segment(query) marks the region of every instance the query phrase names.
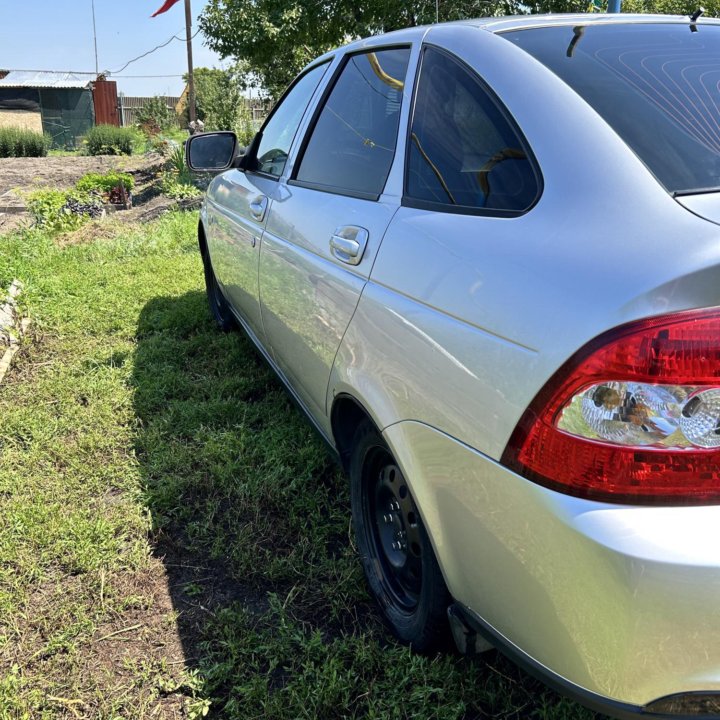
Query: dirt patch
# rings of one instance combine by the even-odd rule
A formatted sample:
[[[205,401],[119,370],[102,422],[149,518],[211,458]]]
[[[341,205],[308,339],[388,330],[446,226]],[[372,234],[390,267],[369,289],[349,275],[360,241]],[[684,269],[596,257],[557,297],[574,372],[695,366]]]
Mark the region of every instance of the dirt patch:
[[[31,226],[34,222],[28,212],[17,212],[24,209],[22,194],[43,187],[69,189],[84,175],[90,172],[104,173],[113,170],[131,173],[134,177],[133,206],[130,210],[110,213],[100,221],[93,221],[74,232],[58,236],[55,241],[61,246],[78,244],[102,237],[110,237],[119,223],[148,222],[173,209],[195,209],[201,205],[201,197],[178,201],[161,195],[157,182],[159,173],[163,170],[165,159],[158,152],[146,155],[126,157],[106,156],[93,157],[75,156],[36,158],[18,158],[0,159],[0,236]]]
[[[146,175],[160,169],[164,161],[158,152],[145,155],[135,156],[74,156],[31,158],[0,158],[0,195],[13,190],[31,190],[39,187],[70,188],[84,175],[91,172],[106,173],[112,169],[137,175]]]
[[[184,685],[187,659],[177,628],[177,615],[169,591],[169,579],[160,560],[150,559],[148,567],[135,573],[125,572],[97,576],[68,576],[60,573],[38,585],[27,602],[27,609],[16,625],[16,642],[8,644],[0,653],[0,660],[5,666],[19,665],[43,678],[44,699],[36,709],[51,712],[53,717],[102,717],[114,705],[121,705],[123,696],[132,693],[144,710],[152,710],[155,717],[168,720],[185,716],[183,710],[194,693]],[[85,624],[90,625],[94,616],[104,617],[91,634],[86,633]],[[69,608],[82,608],[83,614],[79,620]]]

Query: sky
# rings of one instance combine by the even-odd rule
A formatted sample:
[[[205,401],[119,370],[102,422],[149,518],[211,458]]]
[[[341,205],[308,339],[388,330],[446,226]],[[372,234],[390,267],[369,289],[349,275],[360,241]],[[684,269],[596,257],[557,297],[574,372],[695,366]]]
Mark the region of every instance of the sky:
[[[119,74],[113,74],[128,61],[167,41],[173,34],[184,38],[185,26],[183,0],[179,0],[170,10],[154,18],[149,16],[163,4],[163,0],[94,0],[97,35],[99,71],[110,70],[112,79],[117,81],[118,91],[130,96],[179,95],[184,87],[181,75],[187,71],[186,43],[177,40],[130,65]],[[93,36],[92,0],[0,0],[0,69],[95,71]],[[202,35],[198,34],[193,41],[194,67],[220,67],[224,65],[218,55],[202,45]],[[192,0],[193,32],[197,30],[196,20],[208,0]],[[161,75],[174,77],[136,78],[136,75]]]

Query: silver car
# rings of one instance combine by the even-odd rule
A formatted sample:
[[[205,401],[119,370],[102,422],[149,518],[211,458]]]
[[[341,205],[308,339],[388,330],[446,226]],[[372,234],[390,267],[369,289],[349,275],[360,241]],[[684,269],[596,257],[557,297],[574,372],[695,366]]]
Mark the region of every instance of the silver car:
[[[462,651],[472,653],[494,646],[546,681],[589,706],[617,717],[718,717],[720,713],[720,42],[720,22],[690,17],[613,15],[537,16],[478,20],[410,29],[359,41],[318,58],[291,85],[249,147],[241,153],[231,132],[192,137],[186,150],[191,168],[216,171],[200,214],[199,238],[211,311],[222,329],[241,324],[350,474],[354,531],[369,586],[392,632],[420,651],[432,650],[451,630]]]

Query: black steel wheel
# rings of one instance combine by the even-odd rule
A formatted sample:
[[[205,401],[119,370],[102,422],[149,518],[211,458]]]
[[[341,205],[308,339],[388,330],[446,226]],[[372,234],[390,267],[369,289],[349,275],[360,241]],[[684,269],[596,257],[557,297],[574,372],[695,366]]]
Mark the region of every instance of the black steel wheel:
[[[367,420],[359,427],[355,437],[350,466],[352,513],[358,547],[369,587],[378,603],[388,625],[397,638],[420,652],[430,652],[446,642],[449,635],[446,611],[451,601],[430,542],[406,480],[385,442],[371,423]]]
[[[203,240],[201,240],[200,245],[208,301],[211,314],[220,330],[224,332],[228,332],[236,328],[236,321],[224,296],[214,273],[207,249]]]

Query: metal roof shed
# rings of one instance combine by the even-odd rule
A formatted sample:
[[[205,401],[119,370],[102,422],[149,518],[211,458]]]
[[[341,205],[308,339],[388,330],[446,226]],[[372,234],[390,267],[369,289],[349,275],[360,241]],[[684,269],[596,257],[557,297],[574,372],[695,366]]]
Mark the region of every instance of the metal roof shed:
[[[94,123],[92,86],[95,79],[94,75],[84,75],[46,71],[22,71],[16,70],[4,71],[0,70],[0,124],[4,114],[32,113],[40,115],[42,129],[52,140],[52,147],[75,148],[79,138],[87,133]]]

